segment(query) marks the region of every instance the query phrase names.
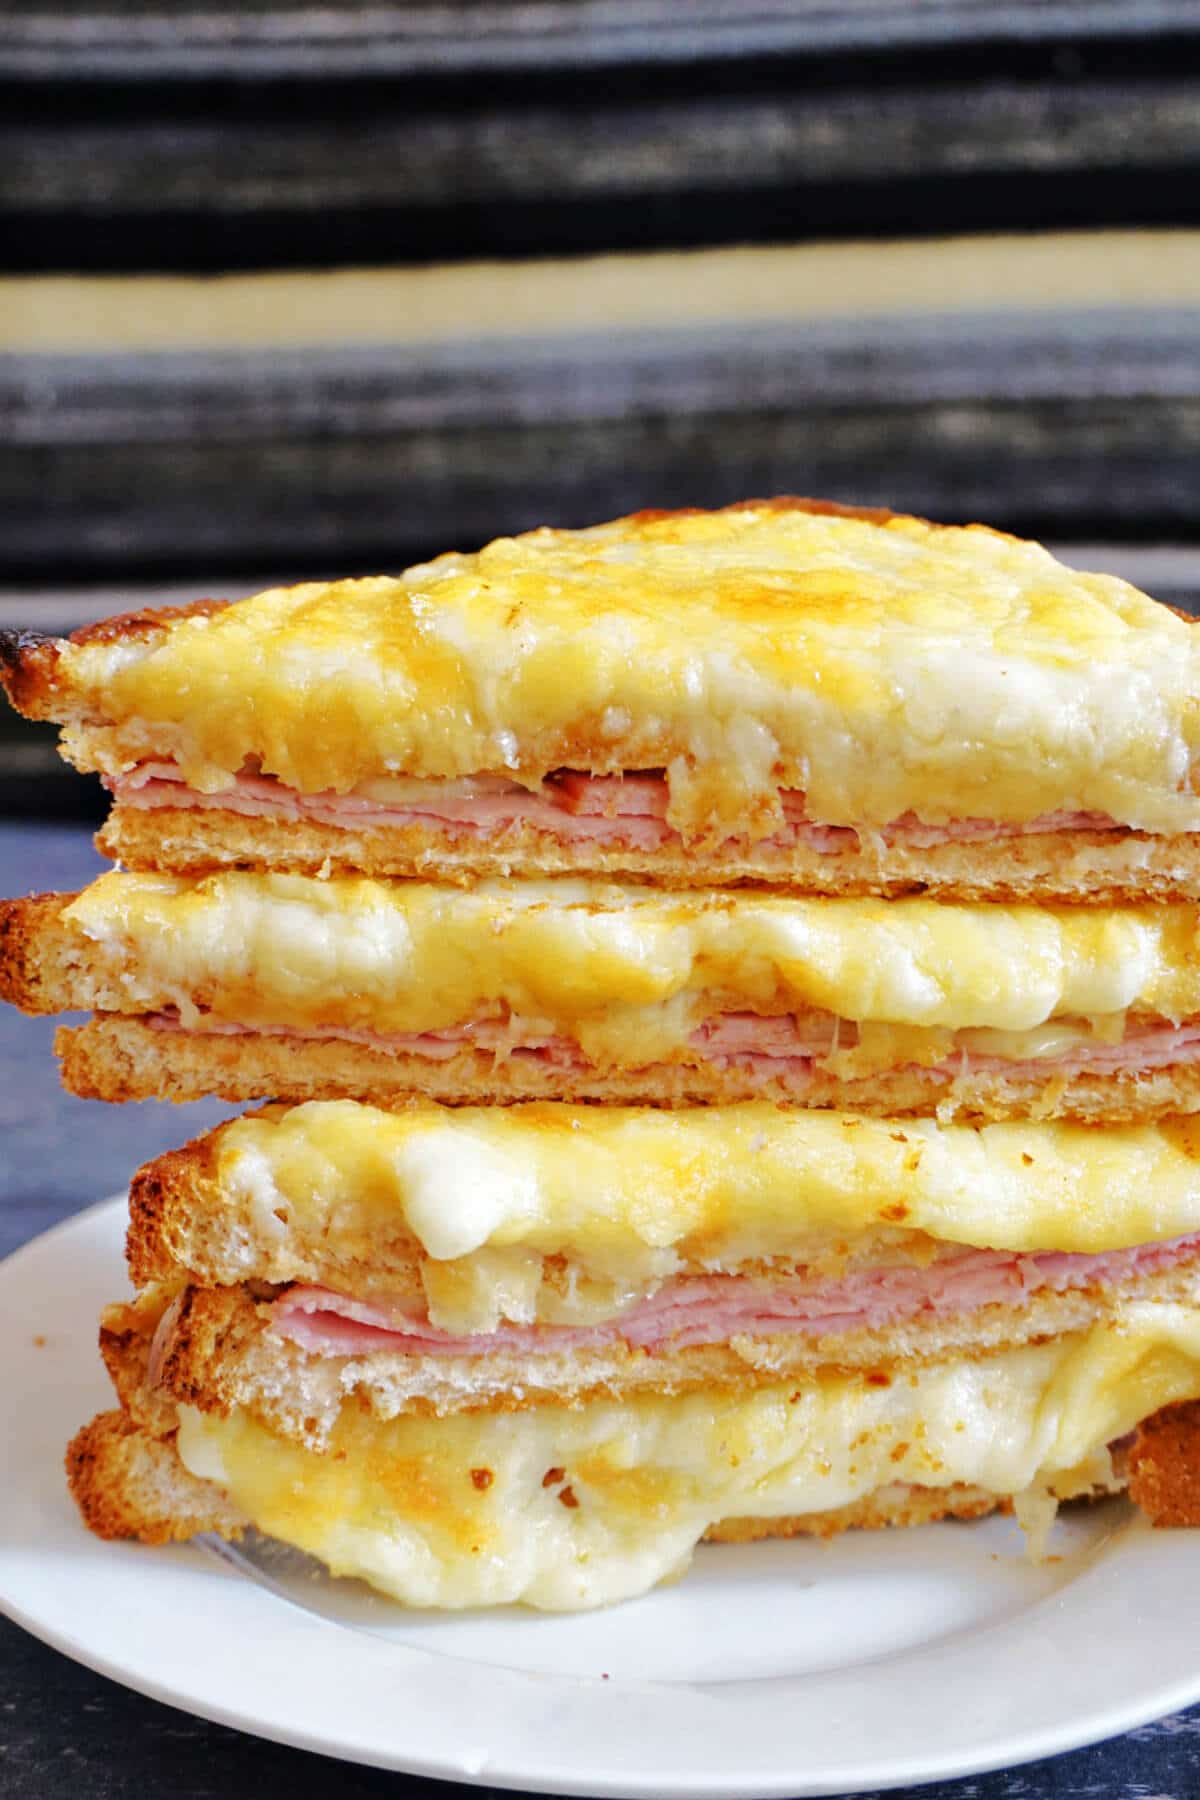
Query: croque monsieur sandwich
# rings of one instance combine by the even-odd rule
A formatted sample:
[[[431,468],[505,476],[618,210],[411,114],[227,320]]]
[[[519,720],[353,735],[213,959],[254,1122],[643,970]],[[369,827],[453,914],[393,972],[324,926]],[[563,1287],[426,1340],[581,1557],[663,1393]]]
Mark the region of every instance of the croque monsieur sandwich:
[[[1200,1110],[1200,907],[1186,902],[1094,907],[815,897],[749,890],[671,892],[570,878],[457,885],[227,872],[200,878],[111,872],[78,896],[50,895],[0,903],[0,995],[34,1012],[94,1010],[92,1022],[59,1032],[64,1078],[72,1092],[115,1101],[147,1097],[305,1100],[341,1096],[397,1105],[414,1093],[448,1102],[553,1098],[670,1103],[758,1098],[886,1113],[1134,1119]]]
[[[712,512],[644,513],[583,531],[540,530],[382,578],[307,584],[242,601],[118,618],[64,640],[8,637],[1,656],[8,693],[25,714],[64,723],[63,751],[79,768],[100,771],[116,799],[100,845],[128,866],[183,872],[233,865],[300,872],[327,869],[461,879],[493,874],[622,873],[681,887],[759,880],[830,894],[930,889],[960,896],[1200,897],[1200,797],[1194,764],[1200,736],[1200,642],[1192,625],[1114,577],[1069,571],[1040,547],[981,527],[941,527],[907,517],[785,498]]]
[[[791,499],[530,533],[386,577],[318,584],[112,620],[64,639],[0,640],[0,676],[22,712],[62,723],[64,753],[113,791],[101,847],[125,865],[82,892],[0,902],[0,996],[32,1012],[91,1012],[57,1038],[66,1086],[89,1097],[274,1101],[145,1167],[132,1184],[127,1252],[135,1296],[105,1310],[100,1344],[118,1399],[68,1450],[71,1490],[94,1531],[152,1541],[260,1530],[412,1605],[587,1607],[638,1594],[683,1569],[699,1540],[833,1532],[1013,1509],[1038,1541],[1060,1501],[1125,1491],[1155,1524],[1200,1524],[1200,640],[1193,625],[1114,578],[1068,571],[1038,546],[987,530]]]
[[[1056,1123],[939,1126],[751,1105],[670,1112],[554,1105],[383,1113],[346,1101],[252,1114],[146,1167],[133,1183],[128,1259],[139,1296],[106,1312],[101,1341],[121,1407],[94,1420],[71,1445],[67,1468],[85,1518],[100,1533],[162,1539],[256,1527],[414,1605],[582,1607],[631,1596],[681,1569],[701,1536],[752,1537],[972,1516],[1009,1502],[1036,1528],[1060,1499],[1124,1489],[1160,1523],[1197,1520],[1195,1402],[1200,1394],[1200,1134],[1191,1122],[1096,1129]]]

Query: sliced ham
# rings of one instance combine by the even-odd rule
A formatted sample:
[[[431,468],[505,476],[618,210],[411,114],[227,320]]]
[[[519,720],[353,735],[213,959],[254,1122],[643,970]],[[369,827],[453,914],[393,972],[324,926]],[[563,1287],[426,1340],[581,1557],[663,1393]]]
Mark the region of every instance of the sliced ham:
[[[552,789],[559,804],[574,817],[589,816],[609,819],[647,817],[665,820],[669,801],[669,789],[665,777],[655,773],[632,773],[621,776],[599,777],[575,771],[561,771],[550,778],[546,785]]]
[[[691,1036],[691,1043],[706,1059],[724,1063],[734,1062],[745,1056],[764,1058],[813,1059],[827,1055],[835,1048],[846,1049],[853,1047],[858,1039],[857,1025],[828,1014],[788,1014],[764,1016],[749,1012],[718,1014],[706,1020]]]
[[[1191,1022],[1177,1027],[1165,1022],[1134,1028],[1115,1044],[1092,1037],[1048,1056],[1024,1059],[983,1054],[959,1048],[951,1057],[931,1067],[931,1071],[948,1077],[975,1072],[1016,1075],[1096,1073],[1141,1072],[1200,1061],[1200,1023]],[[755,1015],[733,1014],[707,1021],[690,1040],[709,1059],[721,1067],[758,1068],[769,1075],[771,1064],[808,1065],[836,1049],[853,1049],[858,1035],[855,1023],[838,1020],[821,1045],[813,1041],[813,1027],[797,1025],[792,1036],[785,1027],[791,1022],[774,1018],[758,1020]]]
[[[384,1051],[446,1062],[467,1049],[489,1051],[497,1060],[527,1056],[563,1069],[585,1069],[590,1066],[580,1046],[567,1036],[522,1033],[519,1021],[481,1020],[426,1033],[387,1033],[347,1026],[297,1027],[267,1024],[249,1026],[203,1013],[195,1024],[184,1028],[177,1010],[168,1009],[144,1016],[153,1029],[223,1035],[257,1034],[307,1040],[336,1040],[361,1044]],[[690,1035],[688,1060],[758,1073],[765,1081],[784,1075],[798,1083],[812,1073],[814,1065],[836,1050],[853,1049],[859,1036],[856,1024],[824,1014],[762,1016],[751,1013],[726,1013],[708,1019]],[[974,1072],[1019,1075],[1143,1072],[1200,1061],[1200,1021],[1175,1027],[1165,1022],[1136,1028],[1115,1044],[1093,1038],[1053,1055],[1027,1059],[984,1055],[960,1049],[929,1071],[949,1079]]]
[[[1052,1252],[1026,1255],[983,1249],[954,1250],[926,1266],[898,1265],[862,1270],[835,1281],[815,1282],[798,1278],[767,1280],[736,1275],[680,1276],[609,1321],[586,1327],[506,1325],[487,1335],[458,1336],[438,1329],[426,1316],[398,1306],[359,1301],[318,1286],[294,1286],[271,1306],[271,1326],[279,1335],[320,1356],[368,1356],[380,1352],[442,1356],[477,1356],[501,1350],[518,1355],[550,1355],[623,1343],[651,1354],[742,1337],[797,1335],[818,1337],[885,1328],[911,1320],[964,1314],[992,1304],[1017,1304],[1040,1292],[1111,1285],[1178,1265],[1200,1252],[1200,1233],[1097,1255]]]
[[[384,829],[434,823],[445,827],[445,836],[488,839],[513,826],[532,826],[561,842],[590,841],[613,848],[651,850],[678,837],[667,821],[670,786],[661,772],[636,772],[622,776],[597,776],[575,771],[557,771],[534,789],[488,774],[446,781],[389,781],[386,799],[365,791],[302,793],[273,778],[249,771],[238,774],[232,786],[212,794],[191,789],[172,762],[147,762],[108,784],[121,805],[142,808],[203,808],[237,812],[243,816],[310,821],[334,827]],[[1069,830],[1118,829],[1111,816],[1086,812],[1054,812],[1029,821],[956,820],[944,825],[927,824],[909,812],[876,833],[888,843],[923,849],[951,842],[978,842]],[[808,819],[803,792],[783,790],[780,795],[784,826],[766,841],[771,847],[786,849],[802,844],[823,855],[857,848],[858,830]]]

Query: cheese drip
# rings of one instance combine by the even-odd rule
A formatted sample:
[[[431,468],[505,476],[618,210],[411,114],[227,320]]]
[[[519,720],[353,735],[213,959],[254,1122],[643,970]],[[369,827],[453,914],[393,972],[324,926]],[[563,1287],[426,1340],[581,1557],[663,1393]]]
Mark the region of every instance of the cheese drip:
[[[1091,1485],[1108,1444],[1166,1403],[1200,1396],[1200,1311],[1183,1305],[1130,1305],[1114,1324],[1038,1346],[914,1371],[884,1387],[844,1376],[737,1391],[425,1420],[409,1417],[383,1423],[347,1406],[324,1454],[279,1439],[242,1410],[223,1418],[181,1407],[178,1452],[192,1473],[216,1481],[259,1529],[322,1559],[335,1574],[359,1577],[408,1605],[458,1608],[519,1602],[549,1610],[581,1609],[628,1598],[683,1570],[705,1529],[730,1517],[772,1518],[838,1508],[891,1483],[978,1486],[998,1495],[1073,1494]]]
[[[697,840],[713,830],[767,836],[779,825],[778,787],[806,790],[811,817],[832,824],[879,826],[911,812],[932,824],[968,817],[1022,821],[1058,811],[1093,811],[1156,833],[1200,829],[1200,801],[1187,784],[1200,718],[1200,643],[1193,628],[1119,579],[1067,570],[1038,545],[976,527],[940,528],[912,518],[860,519],[751,503],[714,514],[640,515],[583,531],[539,530],[389,576],[278,589],[139,640],[97,640],[63,647],[62,664],[81,721],[65,738],[68,755],[115,776],[140,759],[173,755],[194,787],[219,792],[248,760],[302,791],[347,790],[389,774],[438,779],[508,771],[533,784],[552,768],[668,770],[673,824]]]
[[[487,882],[469,890],[423,883],[234,873],[188,878],[116,872],[99,877],[65,912],[68,923],[105,950],[128,1011],[178,1006],[185,1022],[201,1023],[196,1003],[219,1022],[315,1030],[333,1026],[385,1033],[421,1033],[455,1028],[481,1017],[510,1017],[529,1033],[570,1036],[594,1063],[637,1067],[682,1054],[702,1021],[723,1011],[833,1015],[863,1028],[860,1049],[834,1052],[848,1076],[867,1066],[941,1061],[959,1030],[977,1033],[971,1049],[1017,1057],[1044,1053],[1047,1023],[1065,1021],[1078,1038],[1120,1039],[1129,1012],[1177,1022],[1200,1012],[1199,912],[1190,904],[1088,908],[947,904],[924,899],[815,899],[753,894],[669,895],[602,882]]]

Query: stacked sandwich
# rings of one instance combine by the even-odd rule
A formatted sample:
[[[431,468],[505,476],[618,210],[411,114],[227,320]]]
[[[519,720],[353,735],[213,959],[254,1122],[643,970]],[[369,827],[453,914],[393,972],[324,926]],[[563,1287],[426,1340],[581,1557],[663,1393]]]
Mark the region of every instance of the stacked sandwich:
[[[1200,917],[1200,642],[1189,624],[1115,579],[1069,572],[1036,546],[986,531],[786,500],[528,535],[383,578],[276,590],[240,604],[127,616],[64,640],[10,643],[5,684],[23,712],[64,723],[64,753],[113,789],[101,846],[124,865],[83,892],[5,903],[0,987],[27,1011],[91,1011],[57,1040],[67,1087],[100,1099],[222,1097],[270,1103],[142,1169],[132,1184],[128,1260],[136,1297],[105,1312],[100,1343],[120,1404],[81,1431],[67,1455],[72,1490],[93,1530],[154,1540],[258,1528],[416,1605],[581,1607],[635,1594],[684,1566],[702,1536],[737,1538],[974,1516],[1003,1503],[1041,1524],[1060,1500],[1125,1488],[1156,1523],[1200,1522]]]

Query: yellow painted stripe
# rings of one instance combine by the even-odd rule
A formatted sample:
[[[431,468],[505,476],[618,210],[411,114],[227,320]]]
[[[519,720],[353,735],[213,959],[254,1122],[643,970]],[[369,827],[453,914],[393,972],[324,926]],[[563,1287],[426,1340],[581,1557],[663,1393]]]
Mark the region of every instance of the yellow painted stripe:
[[[839,243],[535,261],[221,276],[12,277],[0,280],[0,347],[10,352],[216,350],[366,342],[429,345],[456,341],[860,316],[1000,309],[1200,305],[1200,231],[1165,230],[968,237],[927,241]]]

